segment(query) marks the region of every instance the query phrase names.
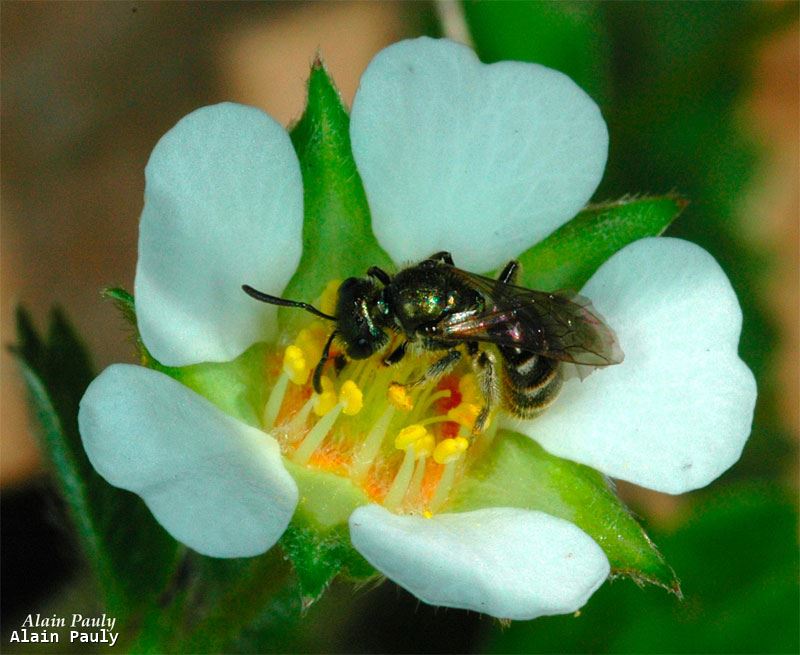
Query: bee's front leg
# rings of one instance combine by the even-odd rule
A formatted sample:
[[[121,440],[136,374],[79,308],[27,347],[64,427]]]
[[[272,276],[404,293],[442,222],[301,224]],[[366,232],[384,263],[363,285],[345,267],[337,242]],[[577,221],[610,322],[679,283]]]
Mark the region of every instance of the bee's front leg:
[[[387,356],[383,360],[384,366],[390,366],[394,365],[398,363],[402,360],[406,353],[409,342],[405,340]]]
[[[423,375],[416,379],[403,385],[407,389],[412,389],[426,383],[436,381],[448,372],[461,360],[462,356],[461,351],[454,349],[448,350],[446,354],[431,365]]]
[[[473,344],[474,355],[472,359],[473,366],[484,400],[484,404],[476,419],[472,429],[474,435],[480,434],[486,426],[489,416],[499,402],[499,389],[496,360],[493,353],[483,350],[478,352],[477,344]]]
[[[321,357],[314,370],[312,379],[313,387],[316,393],[321,394],[322,392],[322,388],[321,381],[323,369],[330,356],[330,349],[335,337],[336,337],[338,333],[335,329],[330,335],[323,349]]]

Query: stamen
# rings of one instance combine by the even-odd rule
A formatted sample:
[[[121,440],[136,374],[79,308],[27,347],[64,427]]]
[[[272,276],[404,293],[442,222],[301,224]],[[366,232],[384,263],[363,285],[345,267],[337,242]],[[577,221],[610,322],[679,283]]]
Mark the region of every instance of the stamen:
[[[331,315],[335,315],[336,311],[336,306],[338,295],[338,291],[342,281],[334,279],[329,281],[322,293],[319,300],[319,307],[322,312]]]
[[[433,512],[437,511],[446,501],[454,481],[457,468],[457,461],[452,461],[444,465],[443,471],[434,495],[430,503],[430,508]]]
[[[406,493],[414,468],[415,456],[413,444],[406,449],[403,461],[393,482],[384,500],[384,506],[390,510],[396,510]]]
[[[293,460],[300,464],[307,464],[311,456],[321,444],[339,416],[343,408],[342,404],[336,404],[328,413],[321,417],[311,429],[298,448],[292,456]]]
[[[275,423],[287,390],[289,381],[289,376],[284,372],[282,372],[271,392],[263,413],[263,424],[266,429],[274,427]]]
[[[333,384],[329,378],[324,377],[320,379],[324,391],[317,396],[314,406],[314,412],[322,418],[314,425],[293,455],[293,459],[300,464],[306,464],[312,455],[322,443],[341,413],[351,416],[360,412],[363,406],[363,394],[357,385],[350,379],[341,386],[338,402],[333,388]]]
[[[406,494],[407,503],[408,502],[412,504],[419,498],[426,470],[427,462],[427,456],[431,454],[421,453],[417,455],[417,460],[413,476],[409,485],[409,488]],[[431,452],[433,449],[433,440],[431,437]]]
[[[287,431],[290,436],[291,441],[295,441],[296,439],[304,429],[309,416],[316,402],[316,398],[313,396],[308,399],[297,413],[291,420],[287,427]],[[293,438],[291,438],[292,435],[298,435]]]
[[[402,411],[407,412],[413,409],[414,405],[412,400],[406,389],[403,385],[395,383],[390,384],[387,392],[387,396],[390,403]]]
[[[343,407],[343,413],[350,416],[358,414],[363,407],[363,394],[361,390],[355,382],[351,380],[347,380],[341,387],[339,397],[339,402]]]
[[[355,457],[353,462],[352,475],[356,481],[363,481],[385,438],[388,427],[395,412],[395,407],[389,406],[383,413],[371,429],[362,446]]]
[[[416,442],[430,435],[424,427],[418,423],[407,426],[400,431],[394,441],[395,448],[402,450],[406,450]]]
[[[302,349],[296,345],[289,345],[284,352],[283,365],[283,370],[289,377],[292,382],[297,385],[303,385],[307,382],[310,371],[305,355]]]
[[[468,373],[461,377],[458,384],[459,391],[462,395],[462,402],[477,404],[481,404],[482,395],[479,389],[476,377],[473,373]]]
[[[417,425],[420,425],[424,426],[438,423],[442,423],[452,421],[449,417],[445,415],[437,415],[439,416],[434,416],[418,421]]]
[[[306,358],[307,362],[314,363],[318,362],[322,354],[326,337],[326,331],[323,325],[315,321],[309,328],[302,328],[296,337],[294,344],[302,350]]]
[[[448,464],[457,461],[467,449],[469,445],[469,441],[463,436],[459,436],[454,438],[444,439],[437,445],[433,453],[434,460],[440,464]]]
[[[452,395],[450,389],[443,389],[432,394],[427,398],[424,406],[421,411],[424,412],[428,410],[431,406],[439,400],[446,398],[448,398]]]
[[[467,402],[463,402],[457,406],[447,411],[447,415],[448,419],[454,421],[470,430],[472,429],[479,414],[482,409],[476,404]]]
[[[433,454],[434,461],[445,466],[430,505],[432,510],[436,511],[447,499],[453,484],[457,470],[457,463],[469,446],[469,442],[463,435],[458,437],[442,440],[436,447]]]
[[[321,394],[316,395],[316,401],[314,405],[314,413],[318,416],[322,417],[328,414],[337,404],[337,398],[334,389],[333,383],[327,376],[323,376],[320,381],[323,390]]]

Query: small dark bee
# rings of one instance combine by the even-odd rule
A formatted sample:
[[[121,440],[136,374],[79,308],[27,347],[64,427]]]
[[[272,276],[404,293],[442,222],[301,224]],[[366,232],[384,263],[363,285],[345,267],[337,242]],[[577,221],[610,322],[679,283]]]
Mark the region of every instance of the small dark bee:
[[[492,410],[500,403],[513,414],[526,419],[537,415],[554,401],[563,382],[562,362],[591,367],[617,364],[624,358],[614,334],[594,310],[590,302],[576,294],[550,293],[530,290],[515,285],[520,263],[509,261],[496,281],[456,268],[449,252],[441,252],[392,276],[378,267],[369,268],[366,278],[347,278],[339,287],[335,317],[324,313],[306,303],[274,297],[243,284],[243,290],[253,297],[269,304],[299,308],[336,323],[313,375],[314,390],[321,392],[320,378],[335,338],[341,343],[346,357],[354,360],[365,359],[386,348],[392,333],[402,337],[401,343],[383,358],[388,367],[402,360],[410,346],[443,353],[421,377],[404,385],[409,389],[442,377],[466,356],[475,371],[485,402],[472,431],[481,432]],[[498,374],[497,352],[503,362]]]

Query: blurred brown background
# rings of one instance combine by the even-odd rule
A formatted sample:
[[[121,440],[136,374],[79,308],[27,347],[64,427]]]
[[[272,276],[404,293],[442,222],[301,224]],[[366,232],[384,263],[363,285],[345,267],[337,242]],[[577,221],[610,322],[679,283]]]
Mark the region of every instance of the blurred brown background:
[[[154,144],[181,116],[202,105],[228,99],[262,107],[284,125],[299,117],[304,104],[304,83],[311,60],[319,49],[348,104],[351,100],[361,73],[374,53],[389,43],[418,32],[434,11],[428,3],[346,2],[316,3],[52,3],[4,2],[0,5],[2,73],[2,340],[5,345],[14,341],[13,309],[22,302],[41,326],[54,303],[62,305],[87,341],[98,367],[130,359],[130,348],[115,309],[100,299],[99,290],[114,283],[132,289],[144,165]],[[748,200],[742,215],[742,227],[773,264],[760,292],[767,296],[781,329],[782,356],[778,356],[785,422],[798,435],[798,380],[800,305],[798,292],[799,138],[800,121],[798,31],[794,28],[773,38],[757,56],[754,90],[741,109],[743,121],[768,155],[752,188],[745,190]],[[30,478],[41,466],[27,414],[22,386],[12,357],[2,352],[2,406],[0,410],[0,484],[7,488]]]

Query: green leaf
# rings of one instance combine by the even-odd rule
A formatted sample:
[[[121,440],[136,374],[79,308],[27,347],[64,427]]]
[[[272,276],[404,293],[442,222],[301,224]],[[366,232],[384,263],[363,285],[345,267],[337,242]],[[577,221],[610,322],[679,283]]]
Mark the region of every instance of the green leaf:
[[[604,550],[612,566],[612,575],[624,575],[639,583],[653,583],[680,595],[680,587],[675,575],[644,531],[617,497],[607,480],[595,470],[551,455],[529,438],[516,433],[501,431],[496,437],[489,451],[485,453],[454,492],[446,511],[465,511],[485,507],[515,507],[542,511],[575,523],[595,540]]]
[[[488,63],[504,60],[514,60],[538,63],[565,73],[599,102],[606,95],[608,59],[607,40],[602,22],[602,15],[596,2],[579,2],[567,0],[553,1],[523,1],[507,2],[467,0],[464,4],[465,17],[480,58]]]
[[[328,281],[353,276],[363,276],[371,265],[391,267],[391,260],[375,239],[371,227],[370,215],[363,187],[352,155],[349,131],[349,117],[333,84],[321,62],[317,60],[312,67],[308,84],[308,99],[305,113],[291,131],[291,137],[300,162],[304,187],[304,205],[303,252],[300,264],[284,293],[285,297],[313,302],[323,291]],[[298,310],[281,310],[280,322],[299,320]]]
[[[341,573],[358,580],[375,576],[375,571],[355,550],[350,542],[347,521],[354,509],[369,502],[363,492],[346,479],[336,475],[307,469],[287,461],[286,465],[298,485],[300,492],[300,501],[292,523],[280,542],[288,558],[292,561],[301,589],[304,608],[308,607],[319,598],[335,577]]]
[[[530,288],[548,291],[567,289],[579,290],[601,265],[615,253],[629,243],[642,238],[660,235],[680,214],[688,202],[676,196],[628,199],[600,205],[590,206],[545,239],[528,250],[519,257],[522,267],[521,284]]]
[[[85,554],[102,590],[106,608],[123,620],[130,615],[153,605],[166,586],[176,564],[179,546],[155,521],[142,501],[136,495],[111,487],[94,471],[84,451],[78,430],[77,418],[79,402],[94,373],[85,348],[60,311],[54,311],[46,341],[38,336],[27,313],[19,308],[17,315],[19,342],[13,349],[18,358],[40,428],[40,444],[49,461]]]

